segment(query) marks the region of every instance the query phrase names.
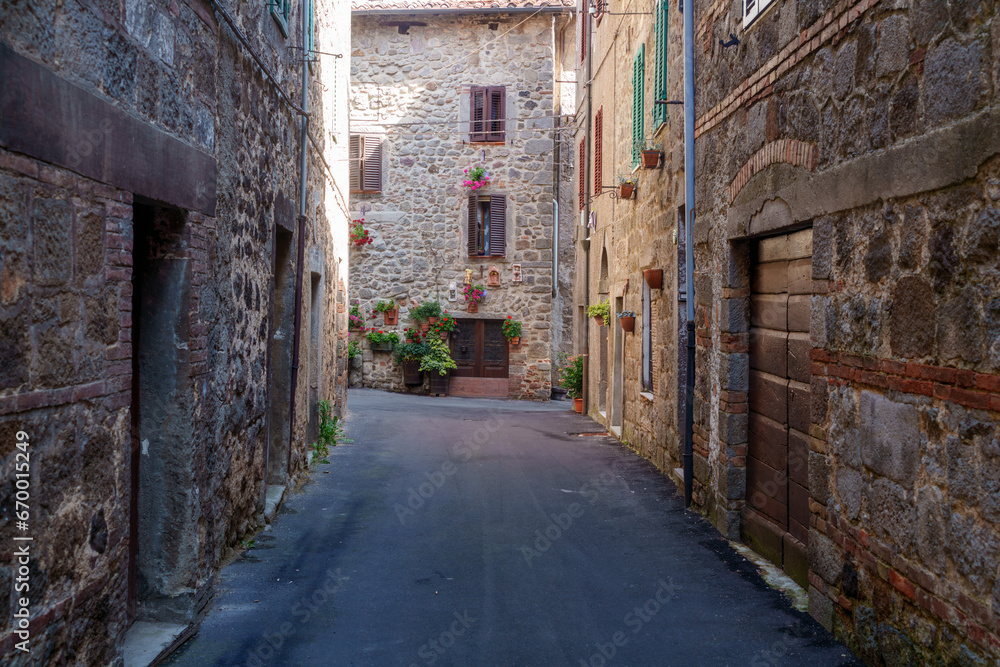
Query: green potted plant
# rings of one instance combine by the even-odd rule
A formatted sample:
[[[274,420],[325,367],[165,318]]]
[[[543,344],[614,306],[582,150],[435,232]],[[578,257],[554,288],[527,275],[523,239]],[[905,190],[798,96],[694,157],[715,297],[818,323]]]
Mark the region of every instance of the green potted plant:
[[[394,354],[394,359],[396,363],[402,367],[404,384],[412,386],[423,384],[423,374],[420,368],[421,361],[424,356],[429,353],[430,349],[427,343],[419,342],[406,342],[395,347]]]
[[[588,317],[593,317],[598,326],[603,326],[610,323],[610,305],[609,300],[606,300],[597,304],[587,306],[587,313]]]
[[[450,381],[449,371],[458,367],[450,355],[449,347],[440,338],[428,337],[426,344],[430,349],[421,359],[419,370],[430,374],[430,393],[436,395],[447,395]]]
[[[583,391],[583,360],[582,356],[568,357],[566,365],[560,369],[560,383],[566,390],[568,396],[574,399],[574,410],[578,413],[582,413]]]
[[[619,322],[624,332],[634,332],[635,316],[635,311],[622,311],[618,316]]]
[[[371,345],[373,350],[384,352],[391,351],[399,342],[399,338],[398,334],[391,332],[387,333],[381,330],[375,330],[373,329],[366,334],[366,338]]]
[[[383,301],[379,299],[374,307],[374,312],[379,312],[383,314],[383,325],[386,326],[397,325],[398,307],[394,300]]]
[[[637,180],[634,175],[629,174],[627,175],[619,176],[619,199],[631,199],[634,197],[637,185]]]
[[[421,329],[425,334],[429,330],[429,326],[439,318],[441,314],[441,309],[440,304],[436,301],[428,301],[422,303],[418,306],[410,311],[410,315],[413,320],[420,323]]]
[[[520,344],[520,340],[522,328],[521,322],[513,319],[509,314],[502,325],[503,334],[511,345],[516,347]]]
[[[481,285],[477,284],[465,284],[463,287],[463,293],[468,305],[468,312],[473,313],[478,312],[478,303],[484,299],[486,294],[485,288]]]

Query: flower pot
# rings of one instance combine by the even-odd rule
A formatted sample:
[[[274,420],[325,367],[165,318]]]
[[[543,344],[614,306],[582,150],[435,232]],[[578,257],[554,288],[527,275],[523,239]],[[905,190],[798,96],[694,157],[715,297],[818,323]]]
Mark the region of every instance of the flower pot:
[[[513,346],[519,346],[520,342],[520,336],[514,336],[509,339],[510,344]]]
[[[423,333],[427,333],[429,330],[429,322],[424,321],[420,323],[420,328]]]
[[[478,312],[478,301],[468,301],[467,312],[474,313]]]
[[[635,186],[630,184],[619,184],[619,195],[620,199],[632,199],[634,195],[635,191]]]
[[[604,326],[604,319],[603,315],[599,315],[597,316],[593,316],[593,318],[595,322],[598,326]]]
[[[440,331],[442,332],[439,332],[441,340],[446,341],[448,337],[449,332],[445,331]]]
[[[574,409],[576,413],[582,414],[583,408],[583,401],[582,397],[578,398],[574,398]]]
[[[623,316],[619,318],[619,322],[622,328],[626,332],[634,332],[635,316]]]
[[[383,311],[383,318],[385,326],[396,325],[398,317],[398,309],[394,309],[389,311]]]
[[[657,168],[660,164],[663,153],[656,150],[644,150],[641,152],[642,158],[642,163],[644,168],[649,169]]]
[[[661,289],[662,285],[663,269],[645,269],[643,273],[645,281],[650,289]]]
[[[430,393],[436,395],[446,395],[449,393],[450,377],[450,373],[442,375],[436,372],[429,372],[430,384]]]
[[[436,323],[439,319],[438,317],[430,316],[427,321],[429,325],[432,325]]]
[[[413,360],[409,361],[404,361],[402,365],[404,384],[411,386],[422,385],[423,383],[423,372],[419,370],[420,360]]]
[[[372,350],[376,352],[388,352],[392,350],[391,344],[387,343],[382,343],[378,344],[372,344]]]

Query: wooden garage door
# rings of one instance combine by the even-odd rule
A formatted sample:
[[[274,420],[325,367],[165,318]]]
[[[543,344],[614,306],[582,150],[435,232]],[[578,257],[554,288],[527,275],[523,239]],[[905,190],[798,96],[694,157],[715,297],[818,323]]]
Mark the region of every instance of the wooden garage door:
[[[747,501],[743,527],[744,539],[772,561],[782,566],[801,585],[806,586],[808,570],[806,551],[809,523],[808,469],[810,397],[810,339],[809,335],[812,233],[811,229],[758,241],[755,248],[751,285],[749,432],[747,467]]]

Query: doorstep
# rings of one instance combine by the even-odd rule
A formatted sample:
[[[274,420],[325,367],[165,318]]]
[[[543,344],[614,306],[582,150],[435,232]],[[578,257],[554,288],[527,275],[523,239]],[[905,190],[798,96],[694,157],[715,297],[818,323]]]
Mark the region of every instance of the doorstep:
[[[194,623],[185,625],[161,622],[135,622],[126,632],[123,645],[123,667],[149,667],[159,664],[197,631],[198,624]]]

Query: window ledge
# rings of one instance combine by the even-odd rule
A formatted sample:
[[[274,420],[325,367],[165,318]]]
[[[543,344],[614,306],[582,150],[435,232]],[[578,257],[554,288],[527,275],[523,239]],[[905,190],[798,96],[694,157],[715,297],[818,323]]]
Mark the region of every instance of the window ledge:
[[[652,403],[655,399],[654,394],[653,394],[649,392],[644,391],[640,392],[640,397]]]
[[[473,141],[469,141],[467,144],[477,146],[506,146],[506,141],[498,142],[487,142]]]

